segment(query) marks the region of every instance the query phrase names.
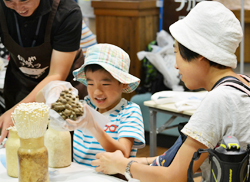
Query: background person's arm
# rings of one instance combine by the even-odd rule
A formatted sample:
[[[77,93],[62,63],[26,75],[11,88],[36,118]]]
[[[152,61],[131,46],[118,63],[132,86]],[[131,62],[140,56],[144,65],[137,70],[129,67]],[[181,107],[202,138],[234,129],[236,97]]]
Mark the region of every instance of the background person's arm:
[[[35,99],[37,94],[45,85],[51,81],[56,80],[64,80],[66,79],[68,75],[73,62],[76,54],[76,51],[70,52],[62,52],[54,50],[52,52],[50,67],[49,73],[23,100],[4,113],[0,118],[0,128],[2,127],[0,142],[1,143],[8,133],[6,129],[11,126],[13,126],[13,123],[11,117],[11,113],[14,112],[15,107],[19,104],[22,103],[35,102]]]

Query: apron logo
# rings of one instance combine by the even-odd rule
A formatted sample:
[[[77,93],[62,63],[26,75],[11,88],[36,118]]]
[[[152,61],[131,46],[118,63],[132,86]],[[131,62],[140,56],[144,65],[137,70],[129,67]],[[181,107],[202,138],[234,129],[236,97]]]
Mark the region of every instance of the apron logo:
[[[23,74],[24,73],[27,76],[37,79],[38,78],[43,74],[48,67],[48,66],[44,68],[40,68],[41,66],[41,64],[39,63],[34,64],[34,61],[36,61],[36,56],[31,56],[27,58],[29,59],[25,60],[22,56],[18,55],[17,57],[20,62],[21,66],[19,68]]]
[[[34,67],[38,68],[42,65],[38,64],[33,65],[33,63],[36,59],[36,56],[34,56],[28,57],[28,58],[27,62],[22,56],[18,55],[17,58],[18,56],[18,60],[19,60],[21,65],[25,67],[29,67],[34,68]]]

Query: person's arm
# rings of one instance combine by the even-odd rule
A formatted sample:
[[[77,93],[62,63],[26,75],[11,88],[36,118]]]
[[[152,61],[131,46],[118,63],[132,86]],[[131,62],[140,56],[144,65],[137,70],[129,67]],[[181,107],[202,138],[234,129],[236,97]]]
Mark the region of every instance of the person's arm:
[[[92,135],[100,144],[106,152],[115,152],[116,150],[120,150],[126,158],[128,158],[131,152],[131,150],[134,144],[134,140],[138,138],[139,142],[137,143],[141,143],[142,146],[144,142],[144,134],[142,118],[139,107],[134,105],[128,105],[128,109],[124,109],[124,111],[119,118],[120,122],[119,127],[119,138],[118,140],[114,139],[103,130],[98,123],[94,118],[94,117],[89,109],[87,104],[84,104],[83,107],[84,113],[84,117],[79,119],[77,122],[69,119],[66,119],[67,123],[71,125],[67,126],[71,129],[87,129]],[[132,134],[128,127],[132,128],[133,132]]]
[[[120,138],[118,141],[114,139],[110,136],[98,125],[98,136],[95,136],[96,131],[92,133],[97,140],[106,152],[115,152],[116,150],[120,150],[126,158],[128,158],[130,154],[134,142],[134,138]]]
[[[138,105],[132,103],[128,105],[119,113],[121,114],[119,118],[120,122],[119,127],[119,137],[118,141],[114,139],[109,135],[98,125],[98,127],[94,127],[90,128],[90,130],[93,135],[107,152],[115,152],[116,150],[120,150],[126,158],[128,158],[131,152],[131,150],[133,146],[135,138],[137,138],[137,140],[141,142],[142,146],[144,141],[143,135],[144,137],[143,123],[142,118],[141,111]],[[132,131],[129,130],[132,129]]]
[[[115,152],[116,150],[120,150],[126,158],[128,158],[131,152],[131,150],[134,144],[134,141],[137,140],[137,143],[136,141],[138,147],[144,146],[144,132],[143,121],[140,108],[139,106],[131,102],[131,103],[126,106],[120,113],[120,117],[119,118],[120,122],[119,127],[119,139],[118,141],[109,136],[107,133],[102,130],[103,134],[103,135],[98,141],[103,147],[107,152]]]
[[[122,137],[122,134],[119,135],[121,136],[118,140],[118,141],[114,139],[103,130],[94,118],[92,114],[87,105],[88,104],[84,104],[83,106],[84,114],[85,114],[84,118],[80,118],[78,122],[68,119],[66,119],[67,123],[68,123],[70,124],[69,128],[72,129],[77,129],[84,128],[88,130],[89,130],[94,138],[98,141],[105,151],[110,152],[114,152],[117,150],[121,150],[124,155],[124,156],[128,158],[131,152],[132,147],[134,143],[135,138],[134,137],[128,137],[131,136],[132,135],[127,132],[123,132],[127,137]],[[141,133],[143,132],[141,128],[144,128],[136,125],[135,123],[138,123],[139,121],[135,122],[135,120],[128,125],[129,121],[125,122],[126,118],[128,115],[123,116],[123,120],[126,124],[127,127],[132,125],[131,123],[133,123],[135,127],[134,128],[138,127],[138,128],[137,132],[139,136],[139,130]],[[130,112],[129,116],[134,115],[134,112]],[[137,118],[142,115],[137,114]],[[121,131],[122,129],[120,129],[120,133]]]
[[[158,157],[156,156],[154,157],[131,157],[130,159],[135,161],[139,163],[140,164],[149,165],[153,163],[153,161]]]
[[[70,130],[81,129],[87,129],[92,135],[100,144],[106,152],[113,152],[117,150],[122,151],[122,152],[126,158],[128,158],[130,154],[134,142],[134,138],[125,137],[121,137],[118,141],[114,139],[105,132],[94,119],[92,115],[88,109],[86,105],[83,106],[84,109],[85,107],[84,112],[85,116],[78,121],[74,121],[70,119],[66,119],[67,123],[71,125],[69,125],[65,126]]]
[[[131,172],[133,178],[138,179],[142,182],[150,182],[154,181],[161,182],[171,182],[173,181],[178,182],[182,182],[187,181],[187,171],[192,157],[194,153],[200,148],[207,148],[206,146],[195,140],[189,137],[188,137],[179,150],[173,161],[169,167],[153,166],[149,166],[133,162],[130,169],[130,174]],[[128,163],[131,159],[124,158],[124,157],[120,151],[117,151],[113,153],[102,153],[96,154],[97,160],[92,161],[92,166],[99,166],[94,169],[98,172],[102,172],[106,174],[112,174],[119,173],[124,174],[126,167]],[[193,171],[197,171],[206,158],[207,158],[208,154],[204,153],[200,157],[197,161],[194,161],[193,167]]]
[[[2,127],[0,142],[0,144],[7,135],[7,128],[13,125],[13,124],[11,117],[11,113],[15,111],[14,110],[18,104],[22,103],[35,102],[35,99],[38,92],[48,83],[53,80],[64,80],[66,79],[68,75],[73,62],[76,54],[76,51],[70,52],[62,52],[54,50],[52,52],[50,67],[49,74],[31,91],[25,98],[10,109],[3,114],[0,118],[0,128]]]

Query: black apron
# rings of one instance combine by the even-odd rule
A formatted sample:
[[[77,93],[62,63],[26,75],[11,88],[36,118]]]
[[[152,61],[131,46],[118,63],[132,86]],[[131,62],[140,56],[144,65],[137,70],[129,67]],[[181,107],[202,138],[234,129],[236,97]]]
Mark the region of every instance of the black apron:
[[[23,47],[17,44],[8,33],[8,30],[5,17],[0,3],[0,18],[4,40],[4,44],[10,53],[11,58],[8,65],[5,78],[4,89],[4,94],[6,110],[10,109],[12,107],[23,99],[35,88],[37,84],[41,82],[48,74],[50,66],[52,50],[52,47],[50,42],[51,30],[53,22],[60,0],[54,0],[52,6],[52,10],[49,16],[46,28],[44,43],[38,46],[34,47]],[[79,65],[84,62],[83,55],[78,53],[79,59],[77,60]],[[73,65],[70,71],[69,78],[67,78],[67,81],[71,81],[73,77],[72,74],[72,70],[76,68]],[[85,90],[87,88],[82,88]],[[78,51],[81,52],[81,49]]]

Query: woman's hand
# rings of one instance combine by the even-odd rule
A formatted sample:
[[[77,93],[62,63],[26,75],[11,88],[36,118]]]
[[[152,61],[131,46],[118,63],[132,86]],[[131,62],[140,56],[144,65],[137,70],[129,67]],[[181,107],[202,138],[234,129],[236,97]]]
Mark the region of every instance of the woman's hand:
[[[96,156],[97,160],[92,161],[91,164],[93,166],[98,166],[94,169],[98,172],[102,172],[105,174],[114,174],[119,173],[124,174],[125,170],[127,164],[130,160],[124,157],[123,153],[119,150],[116,151],[111,153],[112,152],[108,152],[100,153],[96,154]]]
[[[8,131],[5,129],[9,128],[9,127],[14,125],[11,118],[11,113],[13,112],[11,108],[10,110],[6,111],[5,113],[1,115],[0,120],[0,128],[2,128],[1,132],[0,143],[1,144],[4,139],[8,135]]]

